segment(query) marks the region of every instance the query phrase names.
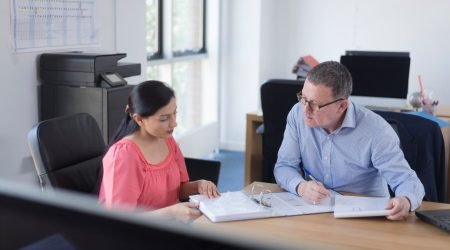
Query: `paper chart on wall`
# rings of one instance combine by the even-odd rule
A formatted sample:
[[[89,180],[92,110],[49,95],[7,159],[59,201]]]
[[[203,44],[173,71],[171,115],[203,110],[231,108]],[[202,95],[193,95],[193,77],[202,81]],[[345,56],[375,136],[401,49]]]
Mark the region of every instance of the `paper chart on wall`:
[[[73,48],[98,46],[98,29],[96,25],[95,1],[91,0],[80,0],[76,1],[62,0],[11,0],[10,6],[11,30],[12,45],[16,52],[23,52],[38,51],[61,48]]]

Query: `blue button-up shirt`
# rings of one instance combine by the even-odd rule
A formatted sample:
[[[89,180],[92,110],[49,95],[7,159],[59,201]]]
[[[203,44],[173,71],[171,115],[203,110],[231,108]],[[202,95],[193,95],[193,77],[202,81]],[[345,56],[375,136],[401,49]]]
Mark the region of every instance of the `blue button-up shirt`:
[[[371,111],[350,101],[342,124],[338,129],[329,134],[323,128],[311,128],[305,124],[302,110],[303,106],[298,103],[292,108],[287,118],[287,123],[282,143],[279,150],[274,172],[277,183],[283,188],[293,193],[297,194],[296,188],[304,179],[301,174],[300,164],[302,165],[306,173],[311,175],[330,189],[372,196],[389,196],[388,184],[397,196],[405,196],[411,201],[411,210],[415,210],[420,205],[424,195],[424,188],[416,174],[410,167],[401,151],[399,138],[394,130],[383,118]]]

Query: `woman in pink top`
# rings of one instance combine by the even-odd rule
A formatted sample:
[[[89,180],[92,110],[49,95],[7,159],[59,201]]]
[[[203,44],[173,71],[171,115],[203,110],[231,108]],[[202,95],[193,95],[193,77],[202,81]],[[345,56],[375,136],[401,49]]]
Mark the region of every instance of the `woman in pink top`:
[[[157,81],[145,81],[134,87],[129,97],[125,112],[126,116],[113,138],[109,148],[103,159],[103,177],[99,197],[100,202],[109,208],[120,206],[135,209],[155,210],[153,213],[158,213],[183,220],[193,219],[199,216],[200,212],[194,208],[198,205],[189,203],[179,203],[180,199],[184,200],[188,199],[189,195],[201,193],[211,197],[218,197],[219,193],[214,183],[204,180],[189,182],[189,179],[183,155],[172,136],[174,129],[177,125],[176,119],[177,107],[174,91],[164,83]]]

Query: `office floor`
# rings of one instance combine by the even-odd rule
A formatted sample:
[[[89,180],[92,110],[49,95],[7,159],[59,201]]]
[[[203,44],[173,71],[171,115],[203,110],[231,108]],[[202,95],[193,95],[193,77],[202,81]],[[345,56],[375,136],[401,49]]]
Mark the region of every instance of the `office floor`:
[[[221,167],[218,184],[218,188],[220,192],[235,191],[241,190],[244,185],[244,152],[236,151],[222,150],[218,150],[220,151],[210,154],[205,158],[216,160],[221,162]]]

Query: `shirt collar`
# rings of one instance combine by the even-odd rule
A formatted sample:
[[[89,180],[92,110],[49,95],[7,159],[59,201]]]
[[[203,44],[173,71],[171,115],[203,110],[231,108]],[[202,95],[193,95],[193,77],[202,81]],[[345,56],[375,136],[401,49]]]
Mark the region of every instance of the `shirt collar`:
[[[354,104],[352,101],[348,100],[349,105],[348,105],[345,117],[340,128],[348,127],[351,128],[355,128],[356,126],[356,117]]]

